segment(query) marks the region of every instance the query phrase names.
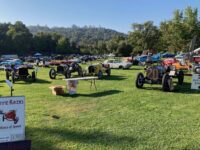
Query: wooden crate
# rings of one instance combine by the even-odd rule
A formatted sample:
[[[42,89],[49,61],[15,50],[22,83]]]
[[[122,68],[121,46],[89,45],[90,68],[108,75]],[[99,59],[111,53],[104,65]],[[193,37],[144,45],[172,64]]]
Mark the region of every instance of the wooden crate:
[[[55,86],[48,87],[52,90],[52,94],[55,95],[63,95],[65,93],[64,90],[65,86],[57,85],[53,85]]]

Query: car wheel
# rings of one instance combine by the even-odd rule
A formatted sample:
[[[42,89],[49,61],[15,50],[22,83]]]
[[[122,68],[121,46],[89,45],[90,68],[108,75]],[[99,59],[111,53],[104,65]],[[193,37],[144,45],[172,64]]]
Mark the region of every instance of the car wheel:
[[[124,69],[124,67],[123,66],[119,66],[119,69]]]
[[[106,72],[108,77],[109,76],[111,75],[111,69],[109,68]]]
[[[15,83],[15,74],[16,73],[12,72],[12,83]]]
[[[9,80],[9,75],[10,77],[9,72],[9,71],[6,71],[6,79]]]
[[[71,71],[68,69],[65,74],[65,78],[71,78]]]
[[[137,75],[135,84],[137,88],[142,88],[144,83],[144,77],[143,73],[138,73]]]
[[[179,71],[178,76],[178,84],[181,85],[183,84],[184,80],[184,73],[181,69],[181,71]]]
[[[52,69],[49,71],[49,75],[50,79],[55,79],[56,77],[56,70],[54,69]]]
[[[32,73],[32,81],[35,82],[36,80],[36,75],[34,70]]]
[[[172,79],[168,74],[164,74],[162,80],[162,90],[167,92],[172,91],[173,91],[174,88],[173,85]]]
[[[83,77],[84,76],[83,73],[82,68],[80,66],[78,69],[78,76]]]
[[[100,80],[103,76],[103,72],[101,71],[99,71],[97,75]]]

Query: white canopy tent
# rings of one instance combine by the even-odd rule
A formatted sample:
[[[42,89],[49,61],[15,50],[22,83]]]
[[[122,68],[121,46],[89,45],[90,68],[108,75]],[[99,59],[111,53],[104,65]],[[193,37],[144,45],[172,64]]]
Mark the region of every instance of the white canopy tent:
[[[40,53],[35,53],[34,56],[42,56],[42,54]]]

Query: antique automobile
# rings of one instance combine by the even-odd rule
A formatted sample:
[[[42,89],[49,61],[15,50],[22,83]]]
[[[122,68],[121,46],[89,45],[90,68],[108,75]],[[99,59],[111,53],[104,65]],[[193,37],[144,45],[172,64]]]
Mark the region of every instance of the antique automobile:
[[[153,65],[146,68],[145,73],[146,71],[146,75],[145,77],[143,73],[138,73],[137,76],[136,81],[135,83],[137,88],[142,88],[144,84],[161,84],[162,86],[162,90],[165,91],[173,91],[174,87],[173,85],[172,78],[177,77],[178,79],[178,84],[181,85],[183,84],[184,76],[183,72],[182,71],[178,73],[175,77],[175,73],[172,69],[171,71],[169,66],[167,69],[161,65],[157,65],[153,66]]]
[[[99,80],[100,79],[102,78],[104,73],[106,73],[108,77],[109,76],[111,75],[111,70],[109,65],[105,65],[100,63],[98,64],[89,65],[88,67],[87,67],[84,75],[94,75],[98,76]]]
[[[63,75],[66,77],[64,78],[69,78],[67,72],[69,68],[69,65],[65,64],[60,64],[60,65],[56,67],[56,70],[55,68],[51,68],[49,72],[49,77],[52,79],[56,79],[56,76],[59,75]]]
[[[198,74],[200,74],[200,56],[193,56],[193,66],[192,67],[193,73]]]
[[[151,53],[147,55],[143,55],[135,57],[135,58],[139,63],[141,65],[145,65],[145,62],[150,58],[153,63],[156,62],[160,61],[161,57],[161,54],[160,53],[152,55]]]
[[[176,55],[171,53],[165,52],[167,53],[163,53],[162,56],[161,54],[162,58],[174,58],[175,56]]]
[[[51,60],[49,63],[50,66],[57,66],[65,64],[66,65],[71,64],[71,62],[66,60]]]
[[[78,76],[83,77],[83,72],[82,68],[78,63],[74,62],[70,64],[67,71],[67,78],[70,78],[72,73],[77,72],[78,72]]]
[[[185,70],[184,71],[190,70],[190,69],[192,66],[190,62],[188,61],[190,60],[182,59],[173,58],[169,58],[164,60],[163,61],[163,65],[166,67],[170,66],[171,67],[175,70],[183,70],[181,71]]]
[[[105,65],[109,65],[111,67],[109,68],[118,69],[129,69],[132,65],[132,63],[119,60],[113,59],[108,59],[110,60],[105,60],[103,64]]]
[[[17,125],[17,123],[19,119],[20,118],[16,117],[16,111],[15,110],[11,110],[6,113],[3,113],[3,111],[0,111],[0,115],[3,115],[2,118],[3,123],[5,120],[9,121],[13,121],[15,125],[16,123]]]
[[[21,65],[23,66],[16,66],[12,65],[11,67],[7,68],[6,68],[5,72],[6,70],[6,78],[8,81],[11,76],[11,78],[13,83],[15,83],[16,80],[23,80],[25,81],[30,80],[34,82],[36,81],[36,72],[34,69],[31,73],[31,75],[29,72],[27,66]]]
[[[64,75],[66,79],[67,78],[70,78],[72,74],[72,73],[77,72],[78,72],[78,76],[83,76],[83,72],[81,66],[76,63],[71,63],[70,65],[68,64],[62,64],[58,66],[57,65],[57,69],[53,68],[51,68],[49,72],[49,76],[51,79],[55,79],[57,75]]]

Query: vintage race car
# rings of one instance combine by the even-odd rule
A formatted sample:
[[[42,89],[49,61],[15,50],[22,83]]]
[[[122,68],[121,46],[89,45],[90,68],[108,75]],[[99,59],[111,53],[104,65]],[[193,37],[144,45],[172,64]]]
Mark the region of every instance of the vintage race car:
[[[84,75],[94,75],[98,76],[99,79],[102,78],[104,73],[108,75],[106,76],[110,76],[111,74],[111,70],[109,66],[110,65],[107,65],[99,63],[100,64],[96,64],[90,65],[87,67],[86,68],[85,73],[84,71]]]
[[[170,70],[169,66],[167,69],[161,65],[157,65],[155,66],[150,66],[145,70],[146,74],[145,76],[142,72],[141,74],[141,72],[137,74],[136,80],[135,83],[137,88],[142,88],[144,84],[161,84],[162,86],[162,90],[165,91],[173,91],[174,89],[173,83],[171,79],[175,77],[178,78],[178,84],[181,85],[183,84],[184,77],[184,73],[181,71],[177,73],[179,74],[175,74],[175,71],[171,70]]]
[[[15,82],[15,81],[19,80],[23,80],[26,81],[30,79],[31,79],[31,81],[35,82],[36,80],[36,72],[34,69],[31,73],[31,75],[28,70],[30,69],[26,67],[28,66],[21,65],[23,66],[12,66],[8,68],[6,68],[6,79],[9,80],[11,76],[11,79],[14,84]]]

